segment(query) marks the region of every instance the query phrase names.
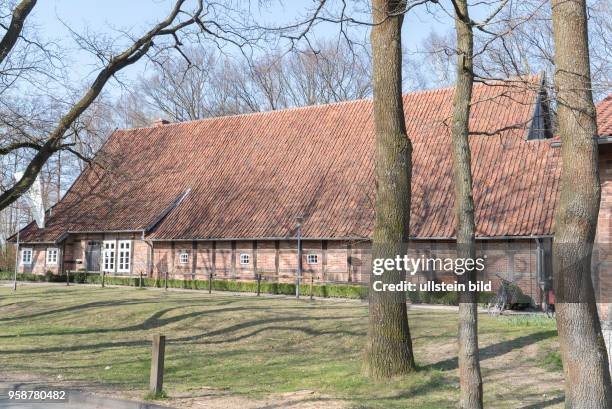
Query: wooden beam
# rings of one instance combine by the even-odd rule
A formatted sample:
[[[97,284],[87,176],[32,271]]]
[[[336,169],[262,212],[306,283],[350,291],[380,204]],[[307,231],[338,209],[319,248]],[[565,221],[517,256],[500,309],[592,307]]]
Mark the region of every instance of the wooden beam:
[[[279,240],[276,240],[275,243],[275,271],[276,277],[278,280],[279,270],[279,266],[280,262],[279,258],[280,254],[279,255],[280,249],[280,244]]]
[[[197,241],[192,241],[192,279],[196,278],[195,277],[197,265]]]
[[[252,244],[253,262],[253,270],[256,277],[257,275],[257,240],[253,240]]]

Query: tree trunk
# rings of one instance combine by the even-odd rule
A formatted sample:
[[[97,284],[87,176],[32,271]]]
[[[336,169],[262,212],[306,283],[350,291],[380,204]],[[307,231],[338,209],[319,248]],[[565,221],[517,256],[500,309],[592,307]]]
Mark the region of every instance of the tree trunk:
[[[455,18],[457,45],[457,76],[453,106],[454,107],[451,132],[454,173],[457,258],[475,259],[475,234],[474,205],[472,193],[471,157],[469,141],[469,123],[473,78],[473,33],[469,16],[467,0],[455,0]],[[483,393],[479,359],[476,292],[464,291],[459,294],[458,355],[460,390],[460,407],[464,409],[482,409]],[[459,281],[467,286],[469,281],[475,281],[475,269],[470,269],[459,277]]]
[[[401,66],[402,62],[401,47],[402,7],[406,5],[402,1],[372,0],[374,26],[371,35],[373,66],[374,116],[376,139],[375,171],[377,184],[376,213],[372,244],[372,258],[394,258],[405,253],[408,234],[410,210],[411,160],[412,148],[411,143],[406,134],[402,97]],[[365,352],[364,369],[366,374],[373,378],[384,378],[407,373],[415,369],[411,340],[407,317],[405,292],[376,292],[370,288],[368,341]],[[371,284],[375,279],[387,283],[397,283],[405,279],[405,272],[400,270],[386,271],[379,277],[371,277]],[[391,12],[398,14],[390,17]]]
[[[15,45],[21,33],[26,19],[36,4],[37,0],[22,0],[15,8],[13,12],[11,21],[3,37],[0,41],[0,63],[2,63]]]
[[[555,84],[558,102],[558,120],[561,139],[562,173],[560,184],[561,192],[556,214],[553,251],[554,283],[559,338],[565,378],[565,408],[588,409],[612,408],[612,390],[605,346],[597,313],[591,276],[591,259],[597,223],[600,199],[597,144],[593,139],[596,135],[596,113],[592,98],[589,61],[586,6],[585,0],[552,0],[553,29],[555,48]]]

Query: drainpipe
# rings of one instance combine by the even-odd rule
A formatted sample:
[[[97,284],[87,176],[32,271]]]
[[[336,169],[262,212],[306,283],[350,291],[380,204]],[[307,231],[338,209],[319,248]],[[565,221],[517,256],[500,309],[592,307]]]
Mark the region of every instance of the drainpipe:
[[[143,229],[142,234],[142,241],[143,241],[147,244],[149,248],[147,260],[147,276],[151,278],[153,278],[153,268],[152,270],[153,262],[153,242],[150,240],[146,240],[145,237],[145,233]]]
[[[296,288],[296,298],[299,299],[300,297],[300,283],[302,272],[302,254],[301,235],[301,231],[303,219],[302,217],[297,217],[297,250],[298,256],[297,265]]]
[[[540,289],[541,298],[548,296],[545,292],[546,287],[547,287],[545,279],[543,276],[543,244],[541,238],[535,238],[536,244],[536,275],[538,282],[538,286]],[[543,300],[542,298],[539,303],[542,304]]]

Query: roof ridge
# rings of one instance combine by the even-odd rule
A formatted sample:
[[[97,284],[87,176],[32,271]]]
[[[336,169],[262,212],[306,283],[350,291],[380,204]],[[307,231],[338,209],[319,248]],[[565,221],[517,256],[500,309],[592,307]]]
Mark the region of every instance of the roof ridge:
[[[172,122],[162,125],[151,125],[142,127],[124,128],[118,128],[117,131],[129,131],[160,128],[165,128],[173,126],[185,125],[202,122],[232,118],[249,117],[279,113],[311,110],[342,105],[355,104],[372,101],[372,97],[358,99],[332,102],[331,103],[319,104],[291,107],[275,110],[259,111],[210,117],[177,122]],[[536,82],[542,77],[538,74],[533,74],[522,77],[518,76],[505,79],[494,80],[479,82],[474,84],[475,88],[485,87],[497,83],[510,83],[519,80],[526,82]],[[420,90],[405,93],[401,93],[403,98],[413,95],[420,95],[430,93],[439,93],[454,90],[455,86],[449,86],[445,87]]]

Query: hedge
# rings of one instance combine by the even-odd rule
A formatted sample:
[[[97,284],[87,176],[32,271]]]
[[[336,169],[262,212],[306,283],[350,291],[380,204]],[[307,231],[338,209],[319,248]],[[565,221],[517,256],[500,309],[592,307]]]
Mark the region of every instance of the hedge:
[[[318,297],[333,298],[366,299],[368,290],[366,286],[342,284],[320,284],[312,286],[312,295]],[[408,300],[413,304],[427,304],[458,305],[458,292],[431,292],[411,291],[406,293]],[[213,280],[213,291],[225,291],[257,293],[257,282],[253,281]],[[289,283],[279,283],[261,282],[260,287],[261,293],[287,295],[295,295],[295,284]],[[201,290],[208,290],[210,283],[206,280],[195,280],[167,279],[168,288],[175,288]],[[66,282],[66,275],[57,275],[49,273],[42,275],[20,273],[17,277],[19,281],[46,282]],[[71,272],[68,277],[71,283],[101,284],[102,275],[94,273]],[[105,275],[105,283],[109,285],[129,286],[137,287],[141,284],[139,276],[125,277]],[[142,287],[149,287],[164,288],[164,279],[142,278]],[[495,293],[480,292],[478,302],[486,305]],[[13,272],[0,272],[0,280],[13,280]],[[310,296],[311,286],[305,283],[302,287],[302,295],[306,297]]]
[[[312,295],[319,297],[365,299],[367,295],[367,287],[363,286],[338,284],[340,285],[327,284],[323,285],[312,285]],[[227,280],[213,280],[212,289],[216,291],[248,292],[257,293],[257,281],[250,282]],[[260,282],[260,292],[270,294],[292,295],[296,292],[294,283],[278,283]],[[194,289],[199,290],[208,290],[209,286],[208,280],[195,280],[167,279],[168,288]],[[67,275],[57,275],[48,273],[43,275],[21,273],[17,275],[18,281],[47,282],[67,282]],[[96,273],[72,272],[68,276],[69,282],[74,283],[101,284],[102,276]],[[110,275],[105,275],[105,283],[109,285],[131,286],[138,287],[140,283],[140,277],[136,276],[130,277],[118,277]],[[163,288],[165,284],[163,279],[142,278],[142,287],[152,287]],[[13,280],[13,272],[0,272],[0,280]],[[310,297],[310,284],[302,285],[302,295]]]

